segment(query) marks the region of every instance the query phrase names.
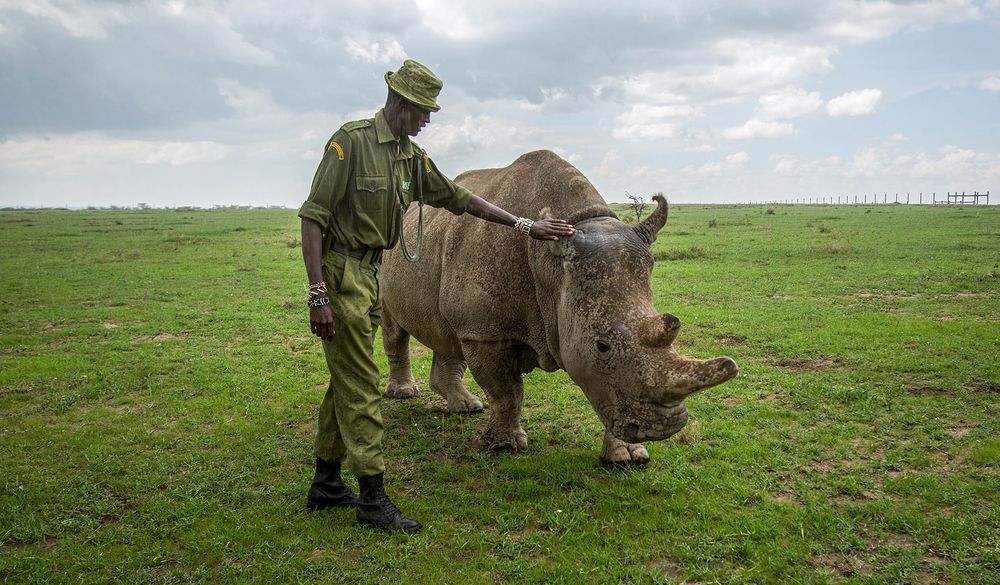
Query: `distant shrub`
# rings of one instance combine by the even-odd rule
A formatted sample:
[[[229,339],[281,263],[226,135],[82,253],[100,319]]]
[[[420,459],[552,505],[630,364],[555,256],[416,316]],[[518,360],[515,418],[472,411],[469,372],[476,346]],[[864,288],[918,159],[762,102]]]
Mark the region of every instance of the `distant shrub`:
[[[288,248],[295,248],[300,246],[300,242],[298,237],[294,235],[289,235],[285,237],[285,243]]]
[[[830,228],[824,226],[820,226],[819,228],[819,232],[822,233],[829,233],[831,232]]]
[[[772,208],[768,208],[765,213],[767,215],[773,215],[775,214],[775,210]]]
[[[691,246],[690,248],[681,250],[660,250],[654,253],[654,261],[667,261],[686,260],[707,257],[708,253],[703,249],[697,246]]]
[[[713,218],[708,221],[708,227],[716,227],[717,225],[717,220]]]

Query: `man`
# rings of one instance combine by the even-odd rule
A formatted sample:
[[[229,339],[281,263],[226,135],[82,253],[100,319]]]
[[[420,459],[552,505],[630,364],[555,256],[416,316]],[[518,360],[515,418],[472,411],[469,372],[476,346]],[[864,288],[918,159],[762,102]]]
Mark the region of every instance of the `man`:
[[[421,192],[424,203],[460,214],[465,212],[488,221],[512,227],[536,239],[554,240],[572,235],[576,230],[562,219],[532,221],[516,217],[451,182],[409,137],[416,136],[440,107],[436,101],[443,84],[427,67],[408,59],[397,72],[384,74],[389,89],[385,107],[371,119],[347,123],[331,137],[315,176],[309,198],[300,209],[303,256],[309,281],[311,331],[322,339],[331,379],[319,411],[319,426],[315,444],[316,470],[307,498],[307,508],[356,507],[357,521],[386,530],[419,531],[420,523],[403,515],[384,492],[383,475],[385,468],[381,444],[383,425],[380,409],[379,371],[373,356],[374,339],[381,317],[379,270],[383,250],[393,247],[402,236],[402,209]],[[349,469],[359,478],[360,498],[341,480],[341,462],[346,458]]]

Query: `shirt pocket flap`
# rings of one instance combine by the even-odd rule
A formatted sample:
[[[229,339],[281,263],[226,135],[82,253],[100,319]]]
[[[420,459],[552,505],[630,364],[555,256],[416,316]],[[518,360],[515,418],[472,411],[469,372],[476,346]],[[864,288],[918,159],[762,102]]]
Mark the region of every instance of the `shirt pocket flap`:
[[[356,179],[356,190],[361,191],[369,192],[386,191],[388,188],[388,178],[385,176],[358,176]]]

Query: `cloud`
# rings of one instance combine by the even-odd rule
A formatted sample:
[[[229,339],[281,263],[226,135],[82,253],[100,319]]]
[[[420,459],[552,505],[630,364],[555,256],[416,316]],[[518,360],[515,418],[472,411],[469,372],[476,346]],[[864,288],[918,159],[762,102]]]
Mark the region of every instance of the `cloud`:
[[[741,126],[724,129],[722,134],[724,138],[733,140],[738,139],[746,139],[758,137],[772,137],[788,135],[795,131],[792,123],[761,120],[755,118],[748,121]]]
[[[815,112],[822,106],[823,102],[818,92],[808,92],[800,88],[786,90],[781,92],[763,95],[759,99],[759,106],[755,117],[764,120],[788,120],[804,116]]]
[[[615,139],[632,140],[653,140],[667,138],[672,138],[678,135],[681,122],[696,115],[698,110],[690,105],[683,103],[664,105],[640,104],[634,105],[626,112],[618,116],[618,126],[613,130],[612,135]]]
[[[53,23],[65,30],[74,37],[93,41],[106,39],[112,27],[128,22],[125,6],[112,3],[87,4],[48,0],[33,0],[29,2],[20,2],[16,1],[0,1],[0,14],[7,13],[20,12],[30,17]]]
[[[688,174],[706,177],[721,177],[742,170],[749,161],[750,157],[747,153],[742,151],[726,156],[724,160],[705,164],[697,167],[691,166],[686,167],[682,170]]]
[[[982,89],[993,92],[1000,92],[1000,77],[993,76],[985,79],[981,81],[978,85]]]
[[[0,167],[20,172],[56,175],[70,175],[85,171],[90,172],[96,167],[104,167],[122,164],[165,164],[174,166],[213,162],[224,159],[230,151],[228,146],[211,141],[165,142],[112,138],[96,134],[75,134],[71,135],[19,137],[0,142]]]
[[[386,39],[379,41],[361,42],[349,37],[346,41],[345,51],[353,57],[369,63],[378,63],[386,65],[393,65],[400,64],[409,57],[400,43],[394,39]]]
[[[902,30],[924,30],[932,26],[974,19],[981,17],[981,10],[974,0],[924,0],[906,1],[872,0],[864,2],[831,2],[820,7],[825,23],[817,32],[834,40],[857,44],[888,37]]]
[[[826,106],[826,110],[829,115],[834,117],[851,116],[861,116],[870,114],[874,112],[882,97],[882,92],[878,89],[865,89],[846,93],[829,101]]]

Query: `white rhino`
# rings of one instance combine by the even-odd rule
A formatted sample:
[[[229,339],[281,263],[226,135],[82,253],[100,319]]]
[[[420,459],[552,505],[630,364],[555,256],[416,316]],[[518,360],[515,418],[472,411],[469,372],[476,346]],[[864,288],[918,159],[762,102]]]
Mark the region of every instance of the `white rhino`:
[[[650,246],[667,219],[667,202],[656,195],[657,209],[638,226],[621,223],[591,183],[573,166],[548,150],[525,154],[506,168],[468,171],[455,181],[514,214],[525,217],[561,217],[575,225],[576,235],[556,242],[537,241],[489,223],[435,209],[425,211],[425,237],[419,262],[406,262],[400,253],[387,253],[383,266],[383,341],[390,368],[386,397],[405,398],[419,393],[409,365],[409,339],[411,335],[434,352],[429,387],[446,399],[450,412],[481,412],[482,403],[461,382],[467,367],[488,397],[490,417],[481,437],[486,449],[521,451],[528,441],[519,421],[523,397],[522,375],[538,368],[551,372],[562,368],[583,391],[606,428],[600,458],[605,464],[647,463],[650,455],[639,441],[665,439],[682,429],[688,419],[683,399],[695,392],[727,381],[737,374],[738,366],[729,356],[702,361],[681,356],[671,345],[681,325],[676,316],[655,312],[650,284],[653,261]],[[404,231],[411,242],[416,232],[416,213],[406,214]]]

